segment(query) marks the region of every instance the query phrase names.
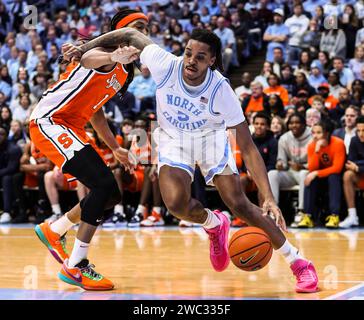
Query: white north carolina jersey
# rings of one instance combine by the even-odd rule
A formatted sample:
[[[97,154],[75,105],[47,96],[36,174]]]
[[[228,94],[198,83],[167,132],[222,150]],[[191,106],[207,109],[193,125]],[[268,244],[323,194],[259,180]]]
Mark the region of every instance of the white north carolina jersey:
[[[245,119],[239,100],[230,86],[227,79],[220,74],[217,70],[213,71],[208,69],[204,85],[198,92],[192,93],[188,90],[182,78],[183,66],[183,57],[177,57],[161,48],[155,43],[144,48],[141,54],[141,63],[147,66],[150,71],[153,78],[157,84],[157,90],[156,94],[157,104],[157,117],[160,127],[171,136],[176,138],[182,135],[188,134],[197,135],[204,135],[210,131],[224,130],[228,127],[234,126],[244,121]]]

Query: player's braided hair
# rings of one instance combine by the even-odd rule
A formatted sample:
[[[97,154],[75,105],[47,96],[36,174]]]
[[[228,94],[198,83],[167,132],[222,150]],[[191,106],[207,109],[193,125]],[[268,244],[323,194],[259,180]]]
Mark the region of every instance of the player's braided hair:
[[[205,29],[194,29],[191,35],[191,39],[201,42],[205,43],[205,44],[209,45],[211,54],[216,57],[216,59],[214,63],[211,67],[212,70],[218,69],[219,71],[224,72],[222,60],[222,45],[219,37],[214,33]]]

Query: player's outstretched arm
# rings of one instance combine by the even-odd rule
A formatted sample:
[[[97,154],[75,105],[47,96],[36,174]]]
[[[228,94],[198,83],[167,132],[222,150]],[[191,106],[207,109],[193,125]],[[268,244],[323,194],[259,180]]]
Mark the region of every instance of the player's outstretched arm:
[[[132,28],[128,27],[112,31],[98,37],[78,47],[82,55],[83,54],[93,48],[98,47],[116,47],[133,46],[141,51],[148,45],[153,44],[153,41],[142,33],[137,30]]]
[[[286,225],[283,216],[274,199],[270,186],[266,169],[264,162],[252,139],[247,123],[245,121],[229,129],[235,130],[237,143],[244,157],[244,161],[247,168],[258,188],[264,198],[263,210],[263,214],[270,214],[274,216],[277,225],[279,225],[286,232]]]

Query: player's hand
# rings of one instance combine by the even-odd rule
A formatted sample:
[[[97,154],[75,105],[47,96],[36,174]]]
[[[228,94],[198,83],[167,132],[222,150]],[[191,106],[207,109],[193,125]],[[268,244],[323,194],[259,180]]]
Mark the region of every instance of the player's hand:
[[[119,48],[112,52],[110,54],[111,61],[120,63],[121,64],[128,64],[138,59],[139,57],[140,50],[132,46],[124,46],[126,47]]]
[[[63,44],[61,49],[63,56],[63,60],[68,61],[76,60],[80,60],[82,55],[82,51],[81,48],[70,43],[67,43]]]
[[[305,186],[309,186],[313,180],[317,177],[318,174],[317,171],[312,171],[314,172],[310,172],[306,177],[304,183]]]
[[[273,219],[275,220],[276,225],[280,228],[285,232],[289,232],[287,230],[286,223],[281,211],[273,199],[268,199],[264,201],[263,206],[263,216],[267,216],[268,215]]]
[[[129,156],[130,152],[128,150],[121,147],[119,147],[117,148],[112,150],[113,154],[117,161],[119,161],[125,168],[125,169],[131,173],[133,173],[136,163],[134,163],[133,158]]]

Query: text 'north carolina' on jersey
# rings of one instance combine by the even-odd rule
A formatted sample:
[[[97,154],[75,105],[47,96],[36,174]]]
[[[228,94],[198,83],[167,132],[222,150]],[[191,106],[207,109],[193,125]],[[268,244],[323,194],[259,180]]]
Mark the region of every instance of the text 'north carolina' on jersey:
[[[111,72],[100,72],[94,69],[87,69],[82,67],[80,63],[72,63],[67,68],[66,72],[60,76],[60,80],[50,88],[44,92],[38,104],[31,115],[31,120],[43,118],[51,118],[55,123],[62,124],[83,130],[84,126],[97,111],[122,88],[127,78],[128,73],[121,64],[117,63]]]
[[[184,82],[182,75],[183,71],[183,57],[177,57],[159,47],[158,45],[153,44],[145,47],[141,54],[141,62],[147,66],[150,71],[153,78],[157,84],[157,90],[156,94],[157,104],[157,112],[158,122],[161,128],[167,132],[170,136],[175,137],[188,133],[195,134],[203,133],[209,130],[224,130],[228,127],[237,125],[245,120],[239,101],[229,84],[227,79],[220,74],[217,70],[213,71],[208,69],[205,80],[197,92],[191,93]]]

